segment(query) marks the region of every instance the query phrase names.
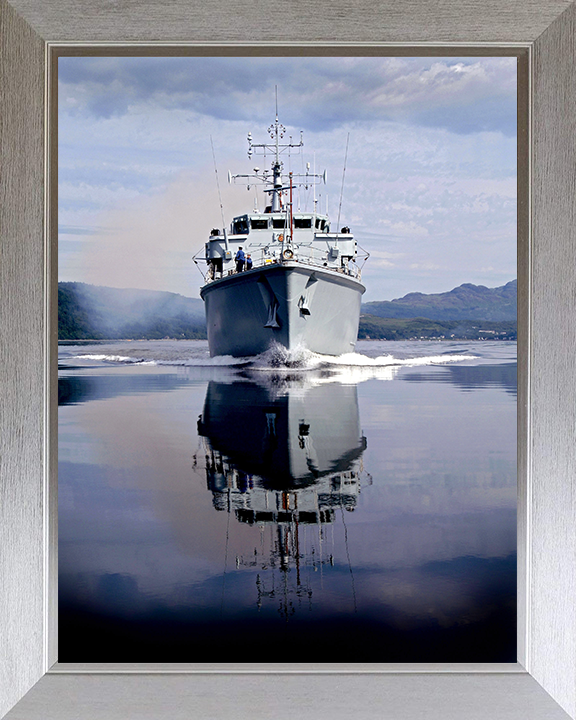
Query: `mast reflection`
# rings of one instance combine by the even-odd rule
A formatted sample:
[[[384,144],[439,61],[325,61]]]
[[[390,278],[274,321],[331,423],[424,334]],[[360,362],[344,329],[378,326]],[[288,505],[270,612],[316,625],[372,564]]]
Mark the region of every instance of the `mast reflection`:
[[[236,568],[256,570],[257,605],[260,610],[265,599],[279,600],[278,611],[287,619],[295,610],[294,599],[311,601],[312,588],[308,575],[334,563],[334,533],[330,544],[324,526],[333,525],[340,516],[346,534],[345,511],[354,511],[358,500],[363,453],[368,443],[361,430],[356,385],[304,381],[301,377],[281,378],[267,377],[256,382],[252,379],[229,383],[210,381],[203,411],[198,422],[199,436],[204,437],[206,480],[216,510],[228,513],[241,523],[260,529],[259,541],[248,555],[236,555]]]

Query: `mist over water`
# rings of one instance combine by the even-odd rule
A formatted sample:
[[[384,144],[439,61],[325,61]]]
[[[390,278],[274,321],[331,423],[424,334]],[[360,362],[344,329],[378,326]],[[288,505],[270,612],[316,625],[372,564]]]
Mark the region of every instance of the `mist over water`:
[[[221,224],[221,214],[212,163],[181,172],[175,176],[169,177],[151,193],[136,193],[100,213],[95,231],[84,237],[78,252],[69,257],[60,255],[59,281],[75,281],[117,288],[140,288],[157,291],[175,290],[183,296],[198,297],[198,291],[203,283],[202,276],[193,265],[192,256],[201,249],[212,228]],[[225,209],[227,218],[246,211],[246,190],[239,186],[226,187]],[[209,148],[208,136],[205,144]]]
[[[359,342],[355,352],[336,358],[275,348],[255,358],[210,358],[206,341],[135,341],[61,344],[59,356],[59,511],[60,661],[256,662],[267,647],[267,662],[298,661],[303,647],[310,662],[514,662],[516,658],[516,343],[503,342]]]

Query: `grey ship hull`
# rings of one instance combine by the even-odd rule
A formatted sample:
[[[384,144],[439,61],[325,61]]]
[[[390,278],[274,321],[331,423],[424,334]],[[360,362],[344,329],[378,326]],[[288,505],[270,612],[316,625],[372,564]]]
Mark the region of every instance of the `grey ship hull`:
[[[256,355],[266,351],[274,341],[291,350],[301,346],[319,354],[338,355],[353,351],[357,338],[361,300],[365,288],[358,280],[346,274],[295,262],[288,262],[260,267],[213,281],[202,288],[201,295],[205,303],[208,339],[211,356],[228,355],[238,357]]]
[[[361,430],[356,386],[337,383],[322,384],[305,388],[289,385],[279,394],[254,381],[224,383],[212,381],[208,384],[203,412],[198,426],[199,434],[208,440],[211,450],[220,453],[232,467],[245,474],[259,478],[258,484],[265,488],[281,490],[300,488],[315,484],[320,478],[353,470],[366,447],[366,440]]]

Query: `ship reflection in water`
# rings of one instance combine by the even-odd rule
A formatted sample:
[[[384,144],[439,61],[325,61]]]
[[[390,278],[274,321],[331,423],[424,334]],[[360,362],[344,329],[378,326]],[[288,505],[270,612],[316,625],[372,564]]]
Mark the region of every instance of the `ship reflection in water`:
[[[259,571],[255,579],[258,609],[267,600],[279,603],[278,610],[286,619],[296,611],[294,600],[311,602],[313,592],[305,571],[311,568],[315,573],[326,565],[334,566],[334,543],[327,538],[325,526],[335,523],[337,513],[350,512],[355,510],[360,489],[361,459],[366,446],[366,439],[361,432],[356,387],[330,383],[302,390],[300,379],[272,378],[265,384],[243,382],[228,384],[211,381],[208,386],[204,410],[198,422],[198,434],[205,439],[206,484],[213,495],[214,509],[232,514],[238,522],[260,527],[260,545],[249,555],[236,555],[236,568],[248,567]]]
[[[361,343],[357,366],[285,367],[247,363],[225,368],[208,359],[207,344],[164,342],[61,349],[59,377],[59,662],[182,662],[187,663],[514,662],[516,658],[516,406],[515,345],[506,343]],[[443,352],[467,356],[460,362],[438,363]],[[402,365],[406,358],[415,358],[415,366]],[[145,362],[122,362],[128,356]]]

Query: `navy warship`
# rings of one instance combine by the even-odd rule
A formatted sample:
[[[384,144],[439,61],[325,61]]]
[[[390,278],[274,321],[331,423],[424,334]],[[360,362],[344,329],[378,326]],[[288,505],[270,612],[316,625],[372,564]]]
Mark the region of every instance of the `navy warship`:
[[[264,187],[265,207],[233,218],[229,228],[214,228],[205,246],[206,275],[200,294],[205,304],[208,341],[211,356],[226,355],[237,357],[258,355],[276,343],[290,350],[304,348],[317,353],[335,356],[354,351],[358,330],[361,301],[365,288],[361,282],[361,271],[356,262],[358,255],[357,243],[347,225],[332,231],[329,215],[319,212],[315,192],[312,211],[304,213],[294,208],[295,193],[300,188],[309,189],[326,180],[326,173],[315,174],[308,163],[301,174],[285,173],[283,159],[303,147],[302,132],[299,142],[284,141],[286,129],[279,121],[277,111],[275,121],[268,129],[271,142],[255,143],[248,133],[248,157],[259,155],[272,157],[271,168],[262,170],[257,167],[248,175],[228,175],[229,181]]]

